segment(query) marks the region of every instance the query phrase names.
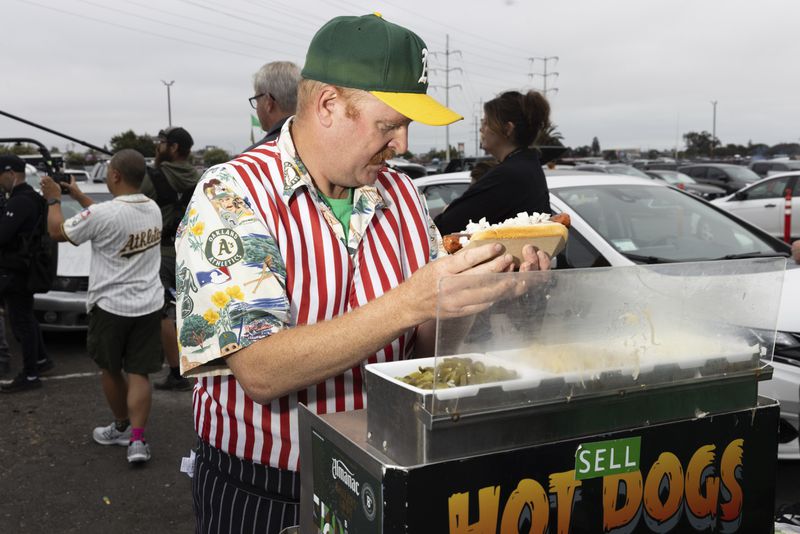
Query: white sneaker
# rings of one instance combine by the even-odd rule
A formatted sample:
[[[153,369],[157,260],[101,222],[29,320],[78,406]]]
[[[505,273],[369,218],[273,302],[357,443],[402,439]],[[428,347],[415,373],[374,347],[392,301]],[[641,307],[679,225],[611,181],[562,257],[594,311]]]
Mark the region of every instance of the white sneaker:
[[[113,421],[111,424],[105,427],[96,427],[93,431],[93,439],[98,443],[102,445],[113,445],[128,446],[130,441],[131,431],[130,423],[125,430],[121,432],[116,428],[116,425]]]
[[[127,459],[129,463],[133,463],[146,462],[151,458],[151,454],[149,444],[141,440],[131,441],[128,446],[127,455]]]

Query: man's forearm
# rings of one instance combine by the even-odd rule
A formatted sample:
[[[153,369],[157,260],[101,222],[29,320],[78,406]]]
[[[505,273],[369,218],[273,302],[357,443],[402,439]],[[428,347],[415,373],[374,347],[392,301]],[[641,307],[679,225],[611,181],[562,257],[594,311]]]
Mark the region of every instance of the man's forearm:
[[[316,324],[284,329],[227,357],[227,364],[249,396],[259,402],[264,402],[321,382],[355,366],[390,343],[404,332],[435,317],[448,318],[469,316],[482,311],[517,287],[516,278],[493,279],[487,284],[484,277],[467,277],[450,289],[450,295],[444,303],[439,302],[439,282],[442,277],[465,272],[476,274],[507,272],[514,267],[511,255],[497,255],[503,250],[499,244],[489,244],[439,259],[424,266],[397,287],[351,312]],[[432,329],[427,325],[423,344],[432,351]]]
[[[66,241],[62,231],[62,227],[64,220],[63,213],[59,202],[48,207],[47,221],[48,233],[53,240],[60,241]]]
[[[355,366],[390,343],[407,330],[417,325],[410,313],[404,313],[404,296],[402,290],[395,290],[348,313],[319,323],[286,329],[253,344],[228,357],[227,362],[239,382],[251,398],[263,403],[323,381]]]
[[[95,202],[91,198],[81,191],[71,191],[70,194],[81,206],[81,207],[86,208],[93,204]]]

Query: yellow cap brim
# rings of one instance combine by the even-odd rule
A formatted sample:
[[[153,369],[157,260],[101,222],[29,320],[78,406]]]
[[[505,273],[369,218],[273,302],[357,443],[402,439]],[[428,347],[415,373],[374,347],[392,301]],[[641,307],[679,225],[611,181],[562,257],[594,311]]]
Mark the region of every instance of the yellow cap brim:
[[[435,126],[448,125],[464,118],[426,94],[371,91],[369,92],[390,107],[413,121],[428,125]]]

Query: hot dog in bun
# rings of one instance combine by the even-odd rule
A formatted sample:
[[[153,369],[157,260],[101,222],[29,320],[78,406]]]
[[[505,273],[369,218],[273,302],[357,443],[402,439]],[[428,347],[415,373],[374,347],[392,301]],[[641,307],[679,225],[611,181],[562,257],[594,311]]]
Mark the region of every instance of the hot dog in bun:
[[[453,253],[461,249],[493,242],[499,242],[505,247],[507,252],[513,255],[517,263],[522,256],[522,249],[526,244],[531,244],[548,253],[551,257],[557,255],[564,247],[568,237],[569,215],[565,213],[552,216],[548,214],[535,213],[531,215],[520,213],[516,217],[494,225],[487,224],[485,218],[476,223],[470,222],[464,232],[445,235],[443,239],[444,248],[449,253]]]

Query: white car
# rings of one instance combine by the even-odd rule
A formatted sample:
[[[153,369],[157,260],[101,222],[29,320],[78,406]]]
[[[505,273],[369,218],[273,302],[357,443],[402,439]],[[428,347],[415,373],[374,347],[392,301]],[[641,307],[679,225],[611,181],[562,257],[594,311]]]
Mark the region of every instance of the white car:
[[[34,299],[34,313],[43,331],[57,331],[84,330],[88,328],[88,319],[86,308],[88,281],[91,259],[91,244],[87,242],[77,247],[68,242],[58,243],[58,255],[57,276],[52,288],[48,293],[35,294]],[[95,184],[83,182],[79,184],[80,189],[96,202],[109,201],[112,197],[105,184]],[[66,219],[78,213],[83,208],[68,195],[62,195],[62,211]]]
[[[572,217],[566,249],[557,259],[557,269],[621,266],[644,264],[721,260],[752,257],[790,256],[790,247],[756,227],[706,202],[659,181],[628,176],[555,170],[546,172],[551,206],[555,212],[566,212]],[[759,382],[759,393],[781,401],[781,430],[779,452],[780,459],[800,459],[800,442],[798,438],[800,403],[800,298],[800,266],[790,259],[784,278],[773,361],[773,380]],[[414,182],[426,198],[432,217],[436,215],[469,187],[470,177],[468,171],[420,178]]]
[[[785,193],[788,188],[792,191],[791,210],[791,238],[800,240],[800,171],[771,175],[730,195],[711,201],[720,207],[757,226],[781,240],[784,236],[785,222]]]

